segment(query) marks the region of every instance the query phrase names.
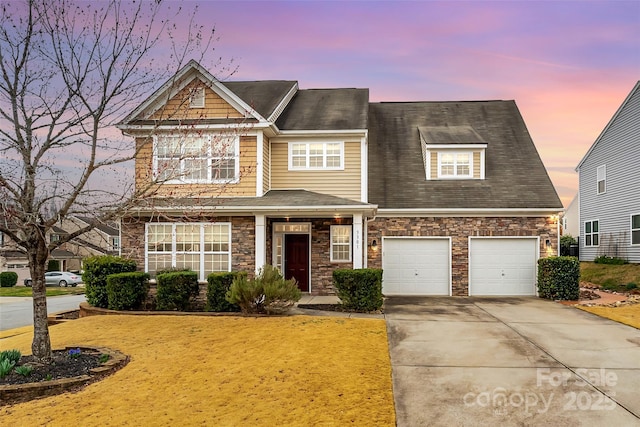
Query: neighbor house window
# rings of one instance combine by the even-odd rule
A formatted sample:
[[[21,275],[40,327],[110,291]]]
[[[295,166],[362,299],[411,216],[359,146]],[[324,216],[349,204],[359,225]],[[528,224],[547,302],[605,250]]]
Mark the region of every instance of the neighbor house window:
[[[330,250],[331,256],[331,262],[347,262],[351,261],[351,225],[333,225],[330,230],[331,234],[331,246]]]
[[[146,271],[153,276],[158,271],[173,267],[181,269],[187,268],[197,272],[200,280],[206,280],[207,275],[213,272],[223,272],[230,271],[231,265],[231,225],[227,223],[152,223],[146,225]]]
[[[119,250],[120,246],[120,238],[116,236],[112,237],[111,238],[111,244],[112,250]]]
[[[344,146],[342,142],[322,142],[318,143],[289,143],[289,170],[340,170],[344,168]]]
[[[190,108],[201,108],[205,107],[205,89],[202,87],[198,88],[194,88],[191,92],[189,99],[189,104]]]
[[[62,237],[58,234],[51,234],[50,237],[50,242],[52,243],[60,241],[60,237]]]
[[[438,155],[438,178],[473,178],[472,169],[472,152],[440,152]]]
[[[640,245],[640,214],[636,214],[631,216],[631,244],[634,245]]]
[[[585,239],[585,246],[599,246],[599,220],[594,220],[592,221],[585,221],[584,225]]]
[[[158,181],[172,183],[222,183],[237,182],[239,175],[239,138],[235,136],[205,135],[162,135],[154,137],[154,175]]]
[[[606,165],[602,165],[597,168],[597,194],[601,194],[606,192]]]

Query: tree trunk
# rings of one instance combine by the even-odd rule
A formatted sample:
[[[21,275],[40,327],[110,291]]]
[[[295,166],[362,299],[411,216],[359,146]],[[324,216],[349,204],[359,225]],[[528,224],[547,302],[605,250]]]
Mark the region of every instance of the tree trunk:
[[[48,362],[52,359],[51,344],[47,319],[48,315],[47,308],[45,276],[48,253],[44,239],[39,239],[37,246],[28,253],[32,283],[33,314],[34,336],[32,344],[32,354],[44,363]]]

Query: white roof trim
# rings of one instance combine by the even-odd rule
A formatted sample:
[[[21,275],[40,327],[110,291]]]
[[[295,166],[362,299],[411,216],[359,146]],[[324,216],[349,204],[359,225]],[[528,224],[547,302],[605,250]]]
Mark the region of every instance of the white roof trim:
[[[364,205],[339,205],[317,206],[235,206],[228,205],[216,206],[196,206],[178,206],[164,207],[142,208],[135,208],[130,210],[131,212],[142,213],[148,212],[183,213],[186,211],[191,211],[196,207],[202,212],[219,211],[227,213],[258,213],[267,215],[274,214],[282,216],[291,216],[290,214],[304,215],[325,214],[329,214],[333,217],[336,213],[347,212],[355,213],[360,212],[364,212],[371,216],[375,213],[377,206],[373,205],[368,206]]]
[[[264,118],[219,81],[210,73],[194,60],[190,60],[187,64],[126,117],[117,127],[121,129],[130,127],[128,123],[143,112],[156,104],[164,105],[165,100],[160,101],[159,98],[170,90],[171,91],[167,99],[171,98],[196,78],[199,78],[198,73],[206,80],[200,79],[204,83],[221,97],[241,114],[252,117],[260,122],[267,122]],[[193,76],[188,75],[193,72]],[[181,84],[176,85],[177,81]]]
[[[453,150],[462,149],[475,149],[479,148],[486,149],[488,145],[485,143],[471,144],[430,144],[426,143],[425,146],[426,150],[441,149]]]
[[[457,208],[425,209],[418,208],[410,209],[382,209],[378,209],[377,217],[416,217],[433,216],[472,217],[476,217],[499,216],[503,217],[514,216],[542,216],[557,215],[564,210],[560,208]]]
[[[640,89],[640,81],[638,81],[623,102],[611,119],[600,134],[596,139],[580,162],[578,164],[575,169],[576,172],[579,172],[580,167],[586,160],[599,142],[607,132],[619,115],[629,101],[633,97],[634,93]]]
[[[291,100],[297,92],[299,88],[297,80],[289,91],[274,110],[272,114],[267,118],[270,122],[274,123],[287,106]]]

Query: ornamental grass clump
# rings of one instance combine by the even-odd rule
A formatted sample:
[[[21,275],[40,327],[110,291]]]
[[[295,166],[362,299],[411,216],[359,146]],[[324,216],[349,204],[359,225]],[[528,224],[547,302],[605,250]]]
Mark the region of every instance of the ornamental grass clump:
[[[235,279],[225,297],[227,301],[240,307],[243,314],[282,314],[289,310],[301,297],[301,293],[294,278],[286,281],[278,269],[270,265],[266,265],[259,270],[257,277],[248,280],[246,276],[240,276]]]

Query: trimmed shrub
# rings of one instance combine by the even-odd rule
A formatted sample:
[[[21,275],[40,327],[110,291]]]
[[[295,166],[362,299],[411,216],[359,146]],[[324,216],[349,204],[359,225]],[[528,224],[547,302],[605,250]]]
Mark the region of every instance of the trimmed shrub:
[[[557,300],[579,300],[579,294],[580,264],[576,257],[552,257],[542,258],[538,260],[538,291],[541,298]]]
[[[260,270],[255,278],[251,280],[247,279],[246,275],[236,277],[226,295],[226,299],[229,303],[238,305],[243,313],[248,314],[256,313],[277,314],[283,313],[290,309],[301,297],[301,293],[294,278],[286,281],[278,269],[270,265],[265,265]]]
[[[121,257],[111,256],[95,256],[84,259],[84,272],[82,276],[83,281],[86,287],[86,296],[88,303],[95,307],[108,308],[107,277],[112,274],[136,271],[136,265],[135,261]]]
[[[570,255],[570,250],[572,245],[577,245],[578,243],[577,241],[573,236],[569,234],[565,234],[560,237],[560,255],[562,256],[566,256]]]
[[[14,272],[4,272],[0,273],[0,287],[12,287],[16,285],[18,280],[18,274]]]
[[[49,260],[47,266],[47,272],[52,271],[60,271],[61,269],[59,260]]]
[[[193,271],[175,271],[158,274],[156,278],[157,286],[156,309],[163,311],[175,310],[180,311],[189,311],[199,293],[198,274]]]
[[[382,287],[382,269],[338,269],[333,271],[333,281],[337,294],[345,308],[352,310],[366,312],[380,310],[383,304]]]
[[[594,259],[594,263],[598,264],[602,264],[619,265],[628,264],[628,261],[624,259],[616,257],[609,257],[605,255],[603,255]]]
[[[207,276],[207,280],[208,284],[207,289],[207,298],[206,311],[221,312],[235,312],[240,311],[240,307],[227,301],[225,297],[231,286],[235,278],[244,275],[246,278],[246,272],[222,272],[220,273],[212,273]]]
[[[129,272],[127,273],[120,273],[109,275],[106,280],[107,283],[106,287],[108,298],[108,308],[112,310],[130,310],[140,308],[147,296],[149,289],[149,274],[142,272]]]

